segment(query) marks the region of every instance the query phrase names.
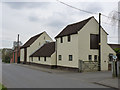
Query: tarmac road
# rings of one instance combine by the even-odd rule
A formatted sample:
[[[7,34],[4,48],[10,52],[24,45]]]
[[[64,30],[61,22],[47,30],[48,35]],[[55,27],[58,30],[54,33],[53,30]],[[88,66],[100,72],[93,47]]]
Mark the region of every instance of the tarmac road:
[[[45,72],[38,70],[26,67],[21,66],[23,65],[12,64],[8,64],[2,63],[2,83],[8,88],[109,88],[101,85],[94,84],[89,82],[84,82],[83,80],[79,79],[75,79],[68,77],[67,76],[63,74],[64,75],[60,75],[58,74]]]

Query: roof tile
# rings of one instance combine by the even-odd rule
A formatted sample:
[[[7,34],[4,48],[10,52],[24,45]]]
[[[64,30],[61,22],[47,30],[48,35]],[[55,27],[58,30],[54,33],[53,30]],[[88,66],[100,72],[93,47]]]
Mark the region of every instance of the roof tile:
[[[55,42],[49,42],[51,43],[47,43],[45,44],[41,47],[29,57],[50,57],[55,51]]]
[[[93,16],[89,18],[77,23],[71,24],[65,27],[55,38],[59,38],[60,37],[69,35],[73,34],[77,34],[79,30],[83,28],[92,17],[93,19]]]

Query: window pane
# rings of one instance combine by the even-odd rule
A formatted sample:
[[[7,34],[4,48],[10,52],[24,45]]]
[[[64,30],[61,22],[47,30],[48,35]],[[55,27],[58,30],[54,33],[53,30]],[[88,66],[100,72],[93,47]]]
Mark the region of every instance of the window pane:
[[[44,57],[44,61],[46,61],[46,57]]]
[[[62,56],[60,55],[58,56],[59,60],[62,60]]]
[[[88,59],[90,60],[88,61],[92,61],[92,55],[89,55]]]
[[[99,45],[99,38],[97,34],[90,34],[90,49],[98,49]]]
[[[69,55],[69,61],[72,61],[72,55]]]
[[[94,56],[94,61],[97,61],[97,55]]]
[[[68,36],[68,42],[72,41],[71,40],[71,38],[69,34]]]
[[[63,43],[63,37],[60,38],[61,43]]]
[[[40,61],[40,57],[38,57],[39,62]]]

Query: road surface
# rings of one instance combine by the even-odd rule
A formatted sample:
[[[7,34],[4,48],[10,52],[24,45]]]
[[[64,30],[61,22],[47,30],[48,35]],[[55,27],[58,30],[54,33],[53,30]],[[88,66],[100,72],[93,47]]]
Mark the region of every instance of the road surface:
[[[85,82],[85,81],[81,79],[77,79],[69,77],[66,76],[66,74],[60,75],[55,73],[51,73],[45,72],[39,70],[33,69],[26,67],[21,66],[23,65],[11,64],[4,64],[3,62],[2,67],[2,81],[4,85],[8,88],[109,88],[101,85],[94,84],[89,82]],[[83,74],[79,74],[77,75],[81,75]]]

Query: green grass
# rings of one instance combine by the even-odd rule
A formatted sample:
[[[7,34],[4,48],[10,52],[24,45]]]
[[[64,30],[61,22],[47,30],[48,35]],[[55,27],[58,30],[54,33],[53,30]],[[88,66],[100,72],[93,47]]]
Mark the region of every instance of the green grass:
[[[7,88],[5,86],[0,83],[0,90],[7,90]]]

